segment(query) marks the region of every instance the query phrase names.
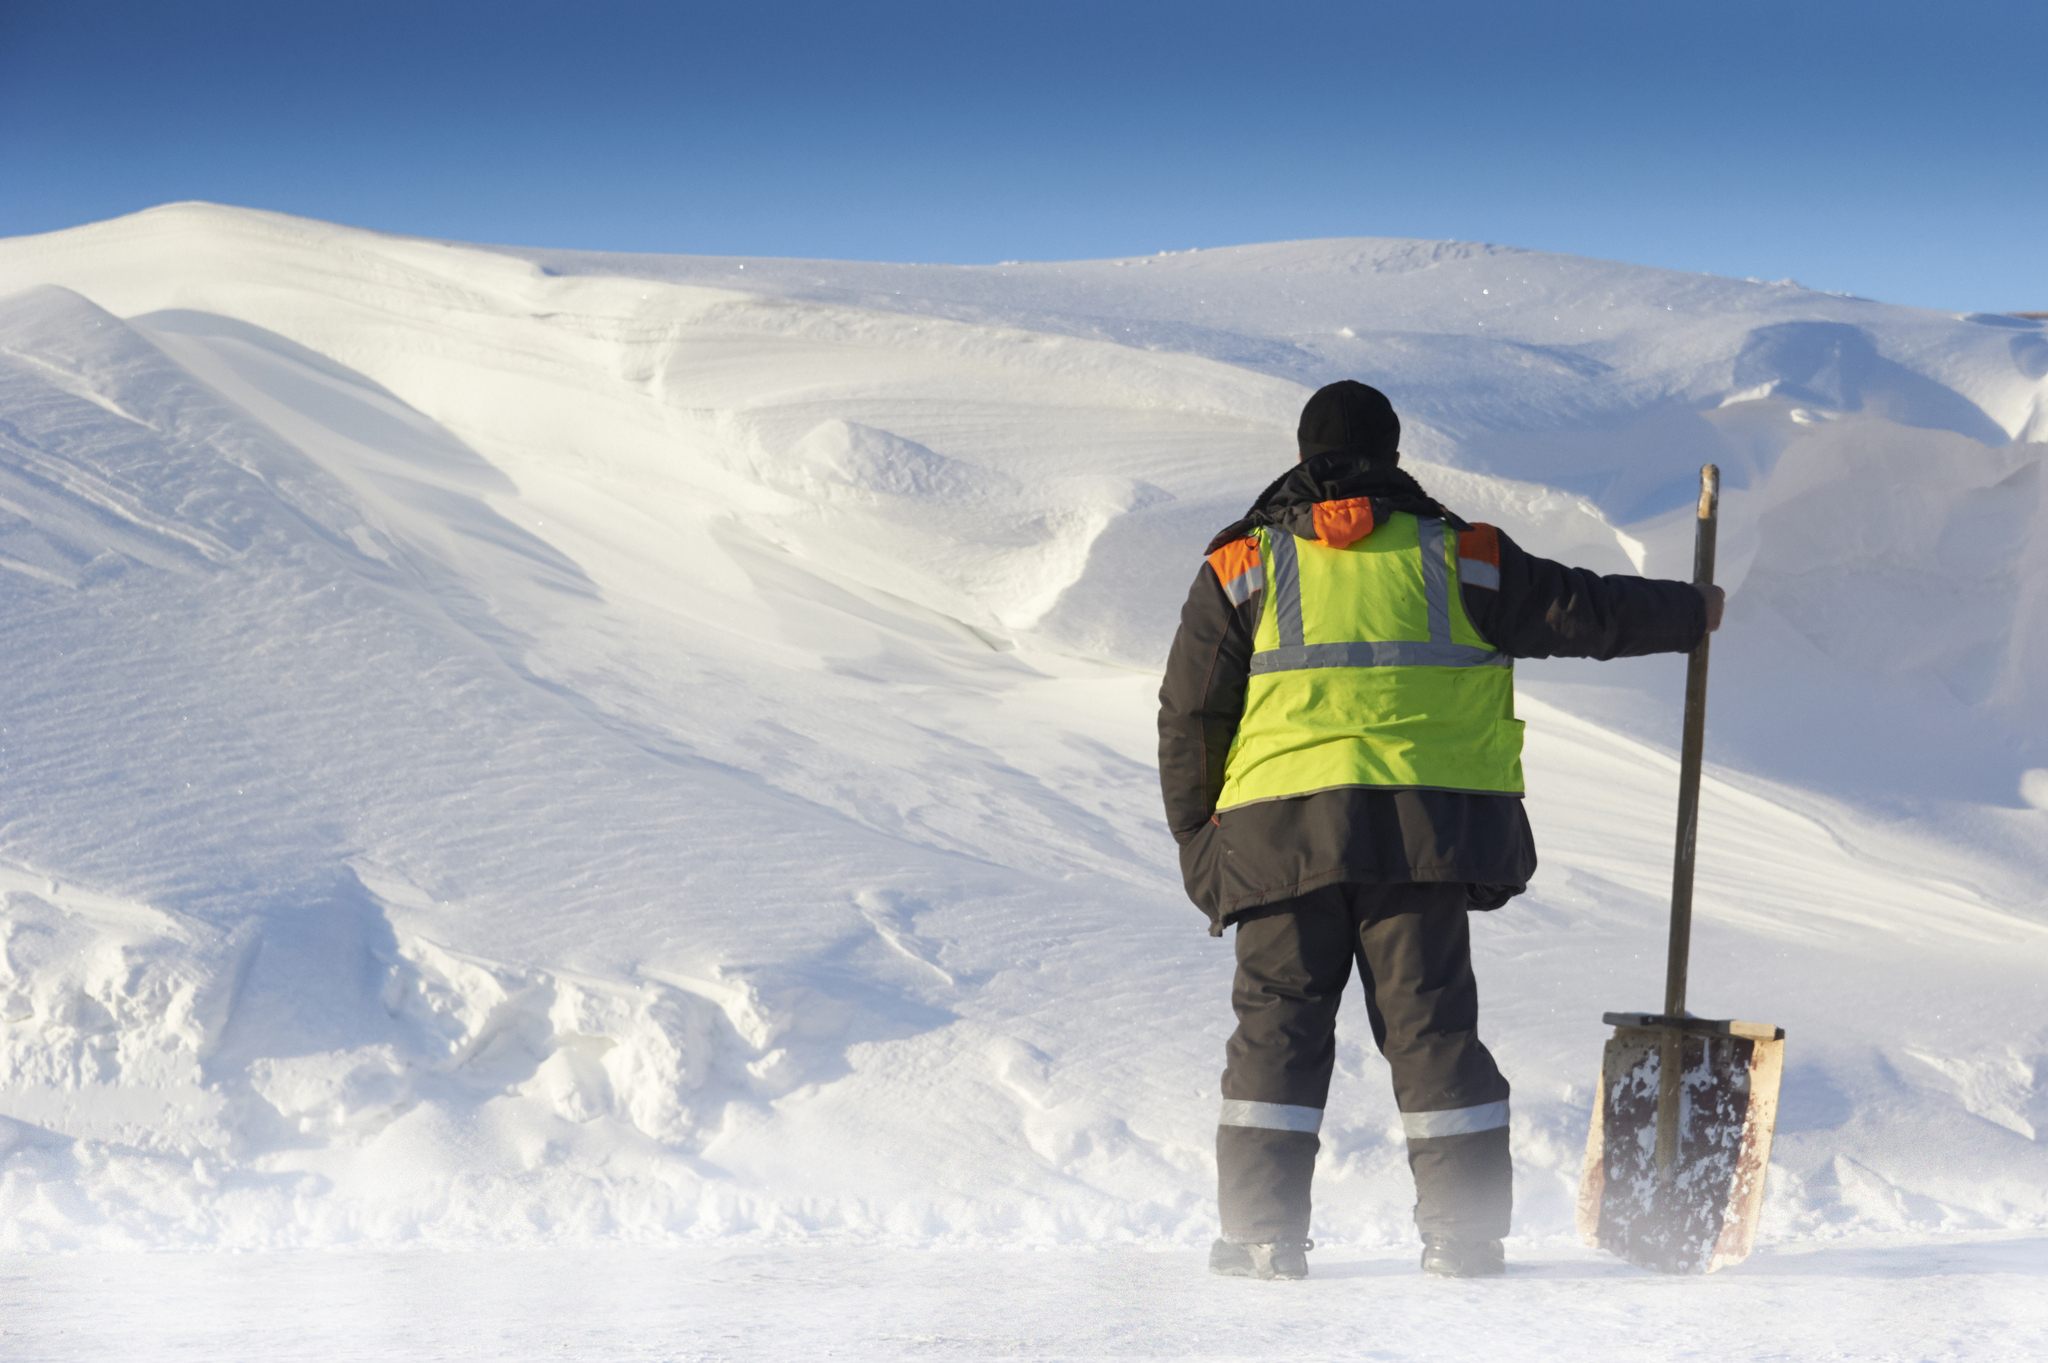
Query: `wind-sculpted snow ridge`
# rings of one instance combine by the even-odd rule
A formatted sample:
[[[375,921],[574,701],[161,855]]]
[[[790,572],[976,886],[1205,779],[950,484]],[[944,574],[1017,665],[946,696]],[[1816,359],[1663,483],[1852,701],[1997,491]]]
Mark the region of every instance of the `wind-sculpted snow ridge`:
[[[2033,1001],[2048,957],[2048,750],[2041,466],[2048,333],[2023,319],[1963,318],[1804,291],[1451,242],[1317,241],[1111,262],[966,268],[576,255],[427,242],[206,205],[183,205],[0,247],[0,1244],[31,1248],[767,1237],[1008,1244],[1206,1241],[1230,960],[1182,899],[1150,754],[1156,671],[1203,543],[1291,458],[1291,420],[1310,385],[1361,376],[1393,394],[1417,474],[1449,504],[1546,554],[1610,571],[1686,575],[1696,466],[1723,464],[1729,625],[1717,639],[1693,1006],[1783,1024],[1792,1036],[1767,1227],[1777,1237],[2048,1224],[2048,1032]],[[1514,1081],[1520,1234],[1567,1230],[1606,1009],[1649,1007],[1660,990],[1678,661],[1522,667],[1542,872],[1527,897],[1477,923],[1489,1038]],[[1355,1004],[1340,1043],[1315,1232],[1331,1242],[1401,1242],[1411,1199],[1397,1115]]]

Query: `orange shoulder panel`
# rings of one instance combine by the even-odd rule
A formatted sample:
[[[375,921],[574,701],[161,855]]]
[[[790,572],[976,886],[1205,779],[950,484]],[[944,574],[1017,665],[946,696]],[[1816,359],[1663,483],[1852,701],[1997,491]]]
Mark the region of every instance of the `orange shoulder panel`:
[[[1216,574],[1219,581],[1226,589],[1246,572],[1258,568],[1260,564],[1257,539],[1250,537],[1230,542],[1209,555],[1207,560]]]
[[[1459,534],[1459,557],[1488,563],[1499,566],[1499,549],[1497,528],[1483,523]]]
[[[1371,533],[1375,526],[1370,499],[1361,497],[1315,503],[1313,507],[1313,523],[1318,541],[1332,548],[1343,548]]]

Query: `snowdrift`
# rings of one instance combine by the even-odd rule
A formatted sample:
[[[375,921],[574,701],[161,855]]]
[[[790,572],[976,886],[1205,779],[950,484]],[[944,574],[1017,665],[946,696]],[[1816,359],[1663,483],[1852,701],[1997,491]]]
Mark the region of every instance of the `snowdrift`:
[[[1394,396],[1415,472],[1446,501],[1541,553],[1613,571],[1685,576],[1696,466],[1723,464],[1729,623],[1716,644],[1693,992],[1700,1010],[1780,1022],[1792,1035],[1768,1233],[2047,1225],[2048,545],[2040,487],[2048,430],[2048,333],[2039,325],[1472,244],[1346,239],[1088,263],[955,267],[574,254],[419,241],[202,204],[0,244],[0,1240],[12,1247],[458,1243],[739,1236],[1015,1243],[1205,1240],[1229,961],[1180,894],[1150,751],[1156,672],[1203,543],[1290,459],[1293,416],[1314,385],[1361,376]],[[1477,924],[1488,1036],[1514,1083],[1520,1234],[1566,1234],[1606,1010],[1658,996],[1680,663],[1524,666],[1532,810],[1545,865],[1529,895]],[[1317,1236],[1361,1243],[1405,1238],[1409,1193],[1397,1114],[1355,1005],[1325,1135]]]

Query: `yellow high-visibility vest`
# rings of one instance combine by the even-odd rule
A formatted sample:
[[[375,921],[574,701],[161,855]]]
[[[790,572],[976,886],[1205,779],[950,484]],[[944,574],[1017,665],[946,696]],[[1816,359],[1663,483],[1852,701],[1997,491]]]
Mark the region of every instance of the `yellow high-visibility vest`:
[[[1482,639],[1463,610],[1457,537],[1443,520],[1395,512],[1387,521],[1339,547],[1267,526],[1254,531],[1264,599],[1256,632],[1243,717],[1228,756],[1218,810],[1347,786],[1521,794],[1523,723],[1514,717],[1512,661]]]

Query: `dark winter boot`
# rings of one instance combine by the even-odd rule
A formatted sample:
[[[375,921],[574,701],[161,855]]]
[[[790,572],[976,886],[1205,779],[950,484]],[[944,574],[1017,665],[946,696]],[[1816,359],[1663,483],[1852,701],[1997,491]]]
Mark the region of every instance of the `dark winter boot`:
[[[1263,1243],[1240,1243],[1219,1238],[1212,1245],[1209,1266],[1211,1272],[1217,1275],[1247,1277],[1265,1280],[1299,1280],[1308,1275],[1305,1253],[1313,1247],[1313,1241],[1283,1241]]]
[[[1505,1272],[1503,1245],[1500,1240],[1458,1240],[1436,1237],[1425,1237],[1420,1269],[1429,1276],[1462,1278],[1499,1275]]]

